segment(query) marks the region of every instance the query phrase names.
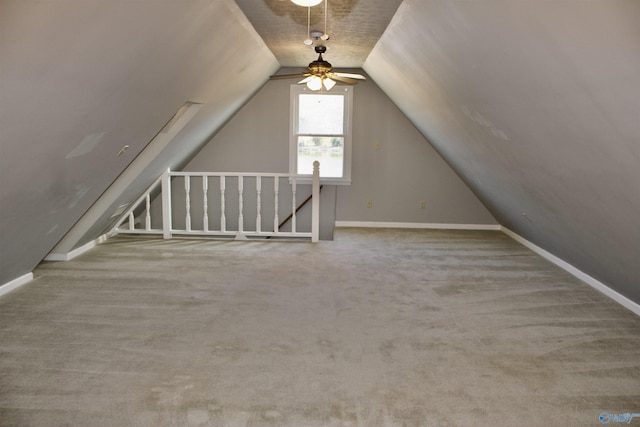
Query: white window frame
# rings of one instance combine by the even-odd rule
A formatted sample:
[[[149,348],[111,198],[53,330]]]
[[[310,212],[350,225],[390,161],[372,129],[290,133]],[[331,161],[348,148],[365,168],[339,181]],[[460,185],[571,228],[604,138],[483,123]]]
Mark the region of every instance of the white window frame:
[[[298,135],[298,96],[301,94],[344,95],[344,134],[343,177],[322,177],[322,165],[320,163],[321,183],[326,184],[347,185],[351,184],[352,133],[353,86],[347,86],[337,85],[329,92],[322,92],[312,91],[304,85],[295,84],[291,85],[290,96],[290,139],[289,162],[289,172],[292,174],[297,174]],[[311,183],[311,174],[309,174],[308,182]],[[302,179],[298,181],[306,183],[306,179]]]

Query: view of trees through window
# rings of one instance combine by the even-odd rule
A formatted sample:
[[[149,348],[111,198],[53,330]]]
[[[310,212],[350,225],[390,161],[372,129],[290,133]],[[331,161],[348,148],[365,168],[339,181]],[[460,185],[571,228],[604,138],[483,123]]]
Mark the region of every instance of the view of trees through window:
[[[297,150],[297,174],[313,174],[313,161],[318,160],[322,177],[342,178],[344,173],[344,94],[299,94],[298,103]]]

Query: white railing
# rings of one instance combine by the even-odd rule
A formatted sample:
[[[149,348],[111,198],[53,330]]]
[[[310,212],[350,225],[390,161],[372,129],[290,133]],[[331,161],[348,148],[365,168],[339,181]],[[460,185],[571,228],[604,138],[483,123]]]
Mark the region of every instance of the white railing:
[[[319,162],[315,161],[311,183],[311,207],[310,222],[307,214],[302,225],[299,216],[302,202],[298,202],[310,192],[299,191],[300,187],[308,187],[309,176],[285,174],[250,173],[180,172],[167,171],[152,184],[149,188],[118,220],[110,234],[156,234],[168,239],[175,235],[210,236],[233,236],[239,240],[255,237],[308,238],[313,242],[319,242],[319,199],[320,191]],[[280,231],[285,222],[290,230]],[[152,223],[161,223],[161,228],[153,228]],[[280,222],[281,217],[287,217],[286,221]],[[181,180],[183,185],[174,185]],[[196,196],[200,189],[201,198]],[[217,198],[210,193],[217,192]],[[245,220],[250,217],[250,224]],[[235,184],[235,189],[230,188]]]

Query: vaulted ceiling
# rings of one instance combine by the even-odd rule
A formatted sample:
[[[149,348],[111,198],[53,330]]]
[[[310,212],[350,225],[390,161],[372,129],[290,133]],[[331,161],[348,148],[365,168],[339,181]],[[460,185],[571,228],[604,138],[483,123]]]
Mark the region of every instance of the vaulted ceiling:
[[[317,57],[312,48],[304,44],[305,39],[309,38],[308,30],[329,34],[329,40],[316,40],[314,44],[322,44],[328,47],[326,58],[336,67],[361,68],[364,62],[390,22],[402,0],[331,0],[309,8],[296,5],[289,0],[235,0],[258,33],[283,67],[296,67],[305,66]]]
[[[327,58],[336,67],[362,67],[432,144],[503,225],[636,302],[640,301],[640,126],[640,1],[630,0],[540,2],[536,0],[329,0]],[[64,237],[129,165],[138,162],[140,173],[128,184],[129,195],[141,191],[150,177],[168,167],[183,165],[282,66],[304,67],[316,56],[303,42],[306,35],[306,10],[283,0],[207,0],[180,2],[109,0],[46,2],[35,0],[0,0],[0,285],[30,271]],[[202,104],[202,108],[174,141],[143,163],[138,156],[186,100]],[[312,9],[311,29],[325,30],[322,5]],[[124,201],[116,196],[105,212]],[[130,146],[125,155],[117,156],[124,144]],[[523,280],[538,280],[525,274]]]

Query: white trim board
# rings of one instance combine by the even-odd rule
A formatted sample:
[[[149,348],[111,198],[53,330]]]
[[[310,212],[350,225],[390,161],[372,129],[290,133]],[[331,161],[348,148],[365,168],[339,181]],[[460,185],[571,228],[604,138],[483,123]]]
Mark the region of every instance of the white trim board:
[[[87,243],[86,244],[67,253],[50,253],[43,259],[46,261],[69,261],[83,254],[108,239],[108,236],[105,234],[96,239]]]
[[[497,224],[457,224],[435,223],[411,223],[389,222],[377,222],[355,221],[335,221],[335,227],[373,228],[394,228],[417,229],[434,229],[457,230],[501,230],[501,226]]]
[[[640,305],[621,294],[589,275],[585,273],[554,255],[522,237],[514,232],[503,226],[501,228],[504,233],[510,237],[544,258],[566,271],[575,277],[581,280],[611,299],[615,301],[639,316],[640,316]]]
[[[0,296],[4,295],[29,282],[33,280],[33,273],[28,273],[21,276],[0,286]]]

